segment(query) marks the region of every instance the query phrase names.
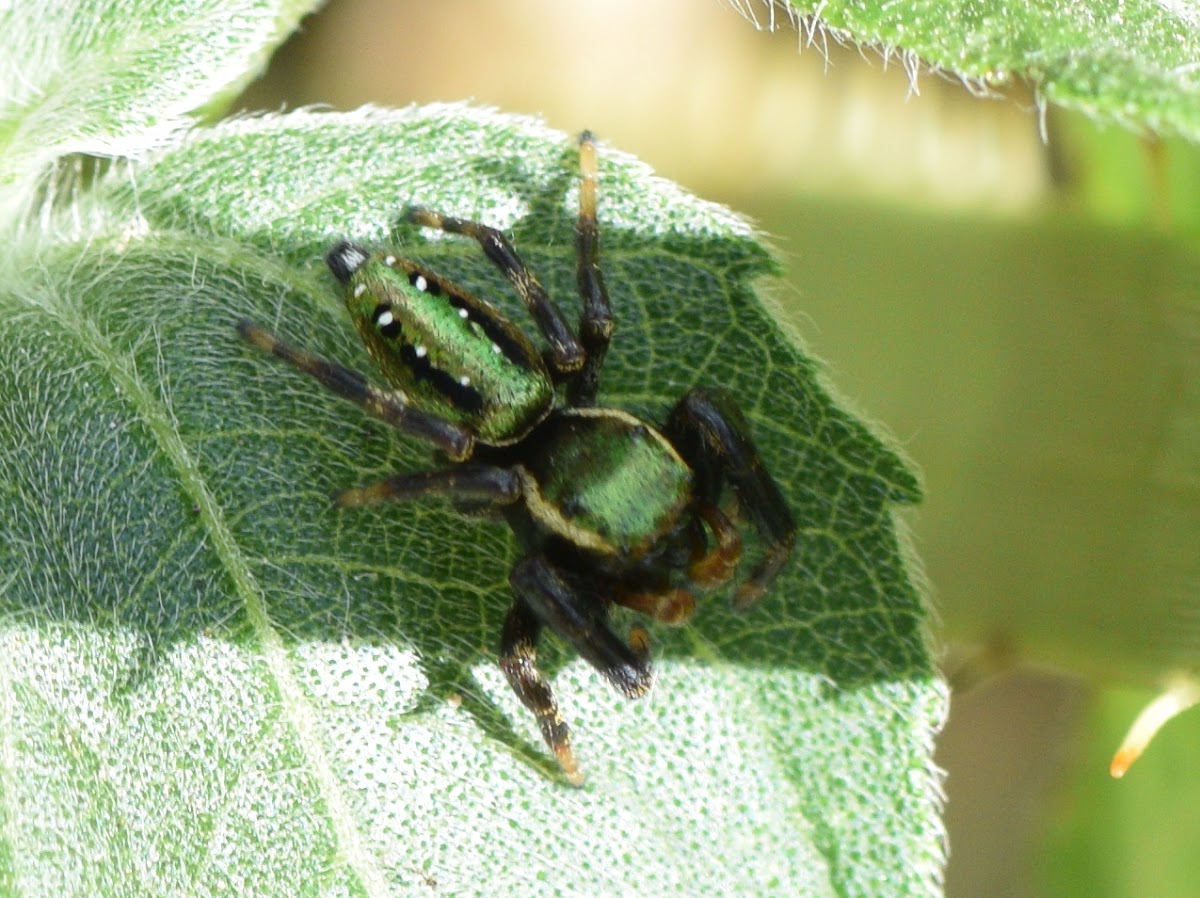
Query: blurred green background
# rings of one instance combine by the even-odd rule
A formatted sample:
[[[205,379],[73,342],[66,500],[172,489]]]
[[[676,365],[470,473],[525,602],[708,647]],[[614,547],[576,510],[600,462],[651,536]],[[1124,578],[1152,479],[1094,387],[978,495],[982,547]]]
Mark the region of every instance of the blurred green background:
[[[836,392],[892,438],[924,474],[929,499],[907,520],[936,604],[936,631],[957,688],[937,759],[947,770],[950,896],[1197,896],[1200,788],[1195,762],[1200,712],[1174,720],[1122,782],[1107,777],[1108,758],[1162,676],[1200,656],[1200,271],[1196,251],[1196,154],[1192,147],[1146,140],[1051,109],[1044,116],[1020,83],[1002,95],[978,96],[956,80],[922,72],[792,26],[784,12],[749,2],[742,11],[708,0],[610,0],[602,6],[544,0],[337,0],[305,24],[236,106],[252,111],[323,103],[335,108],[461,100],[539,115],[568,133],[588,128],[701,196],[725,203],[760,224],[786,264],[787,279],[765,290],[826,370]]]

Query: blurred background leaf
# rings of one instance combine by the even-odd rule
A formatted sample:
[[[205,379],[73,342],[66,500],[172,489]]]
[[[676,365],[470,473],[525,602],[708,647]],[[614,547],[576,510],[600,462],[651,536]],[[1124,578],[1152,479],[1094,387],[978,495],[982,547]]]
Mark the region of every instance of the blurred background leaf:
[[[1187,5],[1134,0],[1045,0],[1033,3],[997,1],[948,3],[923,1],[899,5],[832,0],[809,3],[790,0],[790,13],[804,21],[814,39],[824,40],[827,34],[898,54],[914,70],[922,64],[933,66],[982,87],[1008,85],[1014,77],[1032,84],[1039,98],[1065,108],[1168,136],[1200,137],[1200,13]],[[753,16],[752,2],[744,8]]]

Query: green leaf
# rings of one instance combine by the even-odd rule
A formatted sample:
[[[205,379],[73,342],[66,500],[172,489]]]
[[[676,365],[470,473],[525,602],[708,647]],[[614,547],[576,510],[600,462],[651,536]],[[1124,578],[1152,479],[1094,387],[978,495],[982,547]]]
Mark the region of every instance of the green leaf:
[[[935,0],[898,4],[837,0],[815,3],[790,0],[794,15],[817,19],[839,39],[847,39],[904,55],[906,64],[915,68],[918,60],[987,88],[1020,79],[1032,84],[1040,99],[1136,128],[1200,139],[1200,21],[1191,5],[1137,0],[1046,0],[1042,2],[964,2],[949,4]]]
[[[316,0],[203,0],[197,3],[164,2],[160,0],[78,0],[50,4],[10,3],[0,10],[0,212],[21,199],[37,177],[67,153],[138,157],[189,126],[191,114],[233,96],[263,68],[270,53],[317,4]]]
[[[506,527],[432,504],[334,510],[329,494],[394,472],[430,467],[430,454],[236,337],[234,322],[249,316],[312,350],[370,372],[321,257],[332,240],[402,241],[404,251],[527,317],[472,242],[393,232],[397,211],[414,202],[503,226],[569,316],[577,313],[572,239],[577,160],[572,141],[531,121],[458,107],[243,119],[201,132],[142,166],[110,173],[78,218],[100,223],[83,236],[27,236],[0,296],[6,366],[0,367],[0,768],[4,891],[13,894],[336,894],[573,895],[726,895],[924,895],[938,892],[943,846],[931,745],[947,701],[925,648],[925,613],[907,565],[892,506],[917,499],[918,484],[894,453],[831,400],[817,369],[765,312],[754,290],[775,263],[734,214],[691,197],[618,152],[601,147],[601,250],[618,326],[600,398],[657,420],[689,386],[708,382],[732,389],[802,526],[796,557],[770,595],[747,615],[732,614],[725,593],[706,597],[689,627],[653,630],[657,685],[644,701],[628,702],[550,637],[540,654],[574,730],[588,785],[567,788],[494,662],[516,545]]]

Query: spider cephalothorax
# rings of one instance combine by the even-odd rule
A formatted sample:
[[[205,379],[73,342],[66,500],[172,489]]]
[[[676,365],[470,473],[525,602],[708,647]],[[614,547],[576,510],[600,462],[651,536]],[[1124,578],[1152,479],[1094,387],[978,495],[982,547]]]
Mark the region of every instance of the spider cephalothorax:
[[[681,623],[692,614],[695,590],[708,590],[732,580],[742,556],[742,538],[720,504],[727,487],[766,543],[760,562],[736,590],[734,607],[745,608],[763,595],[791,554],[795,522],[776,484],[766,470],[732,399],[720,390],[692,389],[658,426],[622,410],[595,405],[600,373],[613,328],[611,307],[598,264],[595,144],[586,132],[580,139],[581,184],[576,246],[582,314],[577,334],[499,230],[419,209],[407,214],[412,223],[474,238],[516,289],[549,347],[545,355],[501,311],[427,268],[403,258],[341,242],[326,259],[345,290],[346,307],[388,386],[376,387],[354,371],[304,352],[247,320],[237,326],[247,341],[282,358],[389,424],[433,444],[454,464],[442,469],[402,474],[338,495],[339,506],[445,497],[475,509],[493,509],[505,516],[523,547],[509,578],[514,597],[501,637],[500,664],[517,696],[533,712],[568,781],[579,785],[583,777],[548,682],[536,667],[536,645],[543,626],[560,635],[628,697],[641,696],[651,683],[647,633],[635,626],[625,641],[612,632],[607,615],[615,603],[668,623]]]

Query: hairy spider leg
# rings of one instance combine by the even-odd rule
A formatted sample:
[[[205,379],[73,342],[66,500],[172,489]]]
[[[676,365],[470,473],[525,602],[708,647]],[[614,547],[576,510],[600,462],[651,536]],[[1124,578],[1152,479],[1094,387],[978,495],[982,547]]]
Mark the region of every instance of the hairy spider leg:
[[[636,626],[631,629],[628,645],[614,634],[608,624],[605,603],[581,592],[581,584],[571,583],[564,571],[539,553],[524,557],[513,569],[510,582],[518,596],[551,628],[574,647],[576,651],[628,698],[637,698],[649,690],[652,680],[648,656],[649,639],[644,629]]]
[[[468,463],[460,467],[395,475],[367,486],[345,490],[336,496],[334,502],[338,507],[356,507],[388,501],[409,501],[430,497],[442,497],[474,507],[493,507],[511,504],[521,497],[521,482],[515,470],[492,465]]]
[[[511,283],[549,344],[552,367],[560,379],[580,369],[584,362],[584,350],[568,325],[562,312],[550,298],[542,286],[521,260],[511,243],[499,230],[475,221],[443,216],[428,209],[412,208],[407,211],[406,217],[411,223],[473,238],[477,240],[487,257],[498,267]]]
[[[695,596],[688,590],[663,584],[660,588],[621,588],[613,595],[613,601],[617,604],[645,615],[667,625],[674,626],[682,625],[693,616],[695,608]]]
[[[779,487],[767,471],[749,435],[747,424],[730,397],[723,390],[695,389],[686,394],[669,415],[666,433],[695,471],[697,496],[701,503],[716,506],[722,486],[726,481],[737,496],[741,510],[751,519],[768,544],[764,555],[746,582],[739,586],[733,601],[734,609],[745,610],[764,595],[790,556],[795,542],[796,524]]]
[[[715,544],[710,547],[702,527],[697,521],[689,533],[692,544],[687,576],[690,585],[701,591],[708,591],[722,586],[732,578],[742,558],[742,538],[735,525],[716,505],[701,502],[696,512],[714,534]],[[641,577],[634,578],[619,587],[612,600],[617,604],[629,608],[670,626],[682,625],[692,617],[696,606],[695,591],[690,588],[671,586],[664,575],[647,582]]]
[[[536,614],[518,598],[509,611],[502,632],[499,664],[511,688],[526,708],[534,714],[545,742],[553,752],[558,763],[568,781],[575,786],[581,786],[585,780],[571,745],[570,730],[559,710],[548,682],[536,666],[536,646],[543,624]]]
[[[567,780],[573,785],[582,785],[584,778],[570,744],[570,731],[558,708],[549,684],[536,665],[536,644],[544,623],[548,623],[555,629],[566,628],[562,621],[595,612],[584,608],[543,614],[540,610],[556,603],[569,605],[580,601],[552,571],[519,564],[509,576],[516,598],[506,618],[501,637],[499,664],[514,692],[537,719],[543,738],[554,754]],[[492,507],[514,503],[521,495],[521,481],[515,469],[483,464],[468,464],[460,468],[397,475],[362,488],[347,490],[335,499],[338,506],[353,507],[387,501],[404,501],[438,496]],[[631,638],[642,665],[648,653],[648,639],[643,632]],[[579,638],[586,640],[590,631],[584,627]],[[615,636],[609,633],[610,641],[619,646]],[[588,659],[596,664],[594,651]]]
[[[501,665],[514,691],[538,719],[544,739],[555,754],[568,779],[577,786],[584,780],[570,746],[569,728],[560,715],[548,683],[536,667],[536,641],[542,625],[549,626],[629,699],[642,696],[652,683],[648,635],[642,627],[631,627],[628,645],[620,640],[607,625],[606,603],[581,593],[560,569],[539,553],[526,556],[512,569],[509,580],[516,597],[502,636]]]
[[[249,343],[260,349],[271,353],[309,375],[336,394],[357,404],[368,413],[392,426],[432,443],[453,461],[461,461],[473,454],[474,437],[468,430],[413,407],[397,392],[384,390],[370,383],[358,373],[337,363],[315,356],[288,343],[249,320],[240,320],[237,325],[238,332]]]
[[[596,214],[598,175],[595,141],[591,132],[585,131],[580,136],[579,145],[581,178],[578,217],[576,227],[577,283],[582,302],[579,335],[586,357],[583,367],[568,385],[567,394],[571,406],[589,406],[595,403],[601,371],[614,329],[613,313],[599,264],[599,232]]]
[[[726,584],[733,576],[742,558],[743,543],[740,533],[728,516],[715,504],[701,503],[697,512],[708,525],[715,538],[715,545],[705,551],[703,547],[693,558],[688,570],[688,577],[690,581],[706,591]]]

